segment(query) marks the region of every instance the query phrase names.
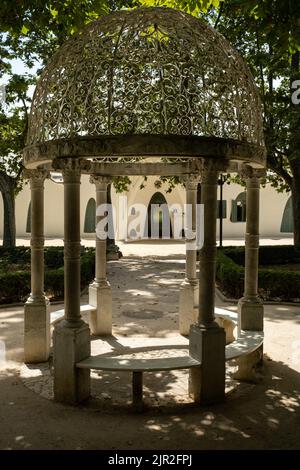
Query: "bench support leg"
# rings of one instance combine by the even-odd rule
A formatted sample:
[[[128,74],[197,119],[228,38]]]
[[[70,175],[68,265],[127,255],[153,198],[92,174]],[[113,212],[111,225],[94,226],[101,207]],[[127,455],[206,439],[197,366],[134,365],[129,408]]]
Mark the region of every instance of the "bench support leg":
[[[134,411],[138,412],[142,411],[143,405],[143,372],[132,372],[132,403]]]
[[[238,367],[237,371],[233,374],[233,378],[241,382],[259,383],[262,379],[262,366],[263,350],[263,346],[260,346],[259,348],[249,354],[239,357],[235,362]]]

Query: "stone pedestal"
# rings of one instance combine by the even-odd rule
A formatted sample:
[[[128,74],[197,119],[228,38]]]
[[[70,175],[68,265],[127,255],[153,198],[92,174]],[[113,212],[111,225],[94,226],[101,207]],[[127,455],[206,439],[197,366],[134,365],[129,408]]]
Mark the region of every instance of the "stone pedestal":
[[[201,361],[201,367],[198,369],[191,369],[190,377],[189,392],[195,402],[203,404],[212,404],[222,402],[225,398],[225,334],[224,329],[217,326],[207,328],[196,325],[192,325],[190,331],[190,355],[194,358]]]
[[[263,329],[264,307],[262,301],[257,297],[253,299],[245,297],[242,297],[238,303],[238,310],[239,314],[238,319],[238,330],[262,331]]]
[[[180,311],[179,320],[179,328],[180,334],[185,335],[189,335],[191,325],[197,322],[198,314],[198,308],[197,308],[199,292],[199,284],[197,280],[195,282],[185,279],[180,287],[179,300],[179,313]]]
[[[24,363],[38,363],[47,361],[50,353],[50,305],[48,299],[44,297],[38,300],[30,298],[27,301],[24,308]]]
[[[56,325],[53,336],[54,346],[54,392],[55,400],[62,403],[71,404],[77,404],[89,398],[90,394],[90,369],[80,369],[75,367],[76,363],[90,356],[90,331],[88,326],[84,322],[79,328],[71,328],[67,326],[66,322],[62,321]]]
[[[111,287],[108,281],[98,282],[96,281],[89,286],[89,304],[95,307],[95,311],[91,312],[90,317],[90,323],[91,333],[95,335],[112,335],[112,298]]]

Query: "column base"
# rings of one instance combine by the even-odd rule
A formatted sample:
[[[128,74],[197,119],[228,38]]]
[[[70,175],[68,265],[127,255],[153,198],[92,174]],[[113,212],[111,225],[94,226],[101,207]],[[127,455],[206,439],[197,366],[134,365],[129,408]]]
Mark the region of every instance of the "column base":
[[[209,328],[202,327],[197,325],[192,325],[190,332],[190,356],[201,361],[201,367],[198,369],[191,369],[190,373],[189,390],[190,396],[192,396],[195,402],[202,404],[214,404],[224,401],[225,397],[225,334],[224,329],[217,326],[213,326]]]
[[[263,327],[264,307],[262,301],[257,297],[252,298],[242,297],[238,303],[238,330],[263,331]]]
[[[112,335],[112,296],[111,287],[107,280],[100,283],[95,282],[89,286],[89,304],[97,309],[90,314],[90,328],[93,335]]]
[[[190,281],[185,279],[180,287],[179,302],[179,330],[180,334],[187,336],[189,335],[191,325],[197,322],[197,317],[198,311],[197,307],[199,292],[199,285],[198,281]]]
[[[68,404],[77,404],[89,398],[90,394],[90,369],[80,369],[75,367],[76,363],[90,356],[90,331],[88,325],[84,323],[79,328],[70,328],[60,322],[55,327],[53,336],[54,356],[54,397],[57,402]]]
[[[24,309],[24,363],[36,363],[45,362],[49,359],[51,338],[50,335],[50,306],[49,301],[46,297],[42,297],[39,299],[34,299],[30,297],[25,304]]]

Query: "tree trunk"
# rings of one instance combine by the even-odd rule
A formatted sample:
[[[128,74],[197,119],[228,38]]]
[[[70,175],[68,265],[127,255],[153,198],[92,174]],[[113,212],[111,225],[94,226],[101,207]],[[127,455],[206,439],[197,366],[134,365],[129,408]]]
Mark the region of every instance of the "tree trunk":
[[[300,247],[300,167],[298,172],[294,173],[292,188],[292,197],[293,211],[294,233],[294,245]]]
[[[3,234],[3,247],[12,247],[16,246],[16,234],[15,211],[15,180],[1,171],[0,178],[0,188],[3,200],[4,217]]]
[[[300,142],[299,133],[299,126],[300,122],[298,105],[297,105],[291,101],[290,106],[291,108],[290,113],[291,111],[290,139],[289,152],[291,157],[289,160],[293,178],[291,189],[292,189],[293,212],[294,230],[294,246],[300,246],[300,151],[299,146]],[[293,81],[300,78],[300,72],[299,68],[300,62],[300,52],[298,51],[291,56],[291,73],[290,88],[292,93],[292,87]]]

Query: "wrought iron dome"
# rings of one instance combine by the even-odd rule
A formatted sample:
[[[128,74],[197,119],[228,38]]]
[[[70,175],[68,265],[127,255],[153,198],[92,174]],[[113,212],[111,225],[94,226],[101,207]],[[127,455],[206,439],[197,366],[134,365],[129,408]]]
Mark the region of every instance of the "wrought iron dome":
[[[265,157],[260,99],[251,74],[241,57],[233,49],[225,38],[199,19],[173,9],[157,7],[115,12],[89,24],[63,44],[42,73],[35,90],[30,116],[28,136],[24,156],[26,165],[39,164],[59,156],[89,157],[94,156],[171,156],[220,156],[235,160],[242,160],[263,165]]]

